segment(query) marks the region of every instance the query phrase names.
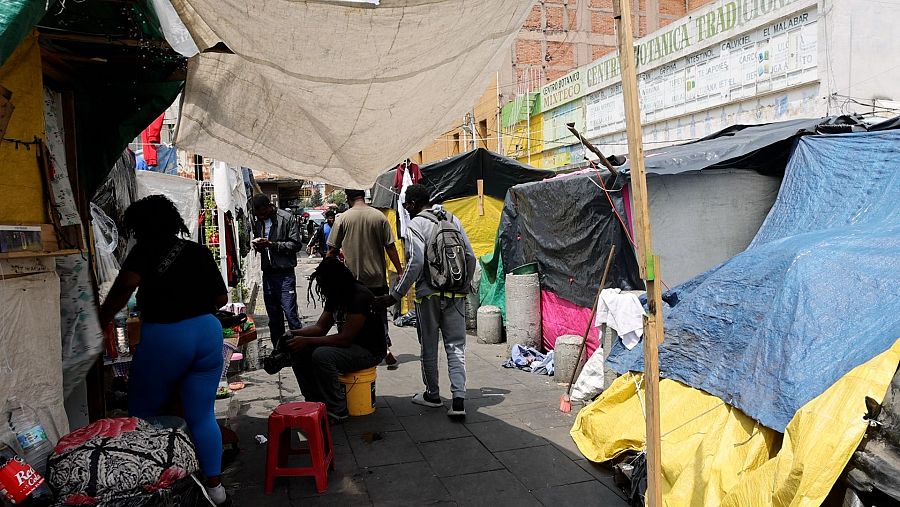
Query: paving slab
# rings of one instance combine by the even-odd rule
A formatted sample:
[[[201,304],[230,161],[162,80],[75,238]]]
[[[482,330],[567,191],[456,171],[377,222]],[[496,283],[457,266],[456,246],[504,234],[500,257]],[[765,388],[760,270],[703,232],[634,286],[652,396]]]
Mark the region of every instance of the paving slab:
[[[439,408],[435,409],[415,404],[411,402],[413,396],[411,394],[404,396],[388,396],[386,399],[392,411],[396,416],[401,417],[406,416],[421,415],[440,410]]]
[[[503,465],[474,437],[463,437],[461,438],[428,442],[419,445],[419,449],[438,477],[447,477],[501,469]]]
[[[326,492],[321,494],[317,492],[314,477],[300,477],[280,478],[276,482],[286,486],[289,491],[289,497],[293,500],[303,498],[302,505],[306,505],[308,498],[343,496],[367,496],[367,491],[364,481],[365,471],[354,467],[347,467],[338,463],[337,469],[328,473],[328,486]]]
[[[492,452],[498,452],[547,445],[547,441],[539,436],[500,420],[492,420],[492,421],[467,424],[469,431],[488,449]]]
[[[515,410],[514,412],[517,418],[523,422],[527,427],[533,430],[542,430],[554,428],[564,428],[569,429],[573,426],[577,413],[574,412],[566,413],[559,411],[558,396],[557,401],[553,406],[547,407],[545,403],[540,409],[535,409]]]
[[[592,476],[596,480],[622,499],[627,501],[627,496],[616,484],[614,478],[613,471],[607,466],[592,462],[586,459],[582,459],[574,461]]]
[[[457,438],[471,435],[464,423],[449,418],[446,414],[446,410],[441,408],[435,408],[422,415],[400,417],[399,420],[412,440],[418,443]]]
[[[364,433],[394,431],[398,431],[403,429],[398,419],[390,408],[386,407],[376,408],[375,412],[366,416],[350,417],[341,425],[347,435],[358,435]]]
[[[535,430],[534,434],[544,439],[552,444],[574,461],[575,460],[583,459],[583,456],[569,433],[571,427],[557,427],[554,428]]]
[[[358,435],[348,436],[352,450],[358,466],[363,468],[422,461],[424,458],[406,432],[402,431],[391,431],[393,432],[375,433],[368,435]]]
[[[539,489],[532,491],[533,495],[538,498],[544,506],[551,507],[585,505],[605,506],[612,505],[617,505],[622,501],[619,497],[602,485],[593,480],[584,482]]]
[[[365,482],[372,504],[378,506],[417,506],[438,504],[443,505],[452,505],[450,494],[430,468],[419,463],[408,463],[374,468],[369,470],[365,476]]]
[[[531,490],[581,482],[593,480],[591,476],[554,446],[549,445],[538,447],[533,447],[500,452],[494,454],[504,465],[512,473]]]
[[[528,507],[541,506],[540,502],[508,470],[503,469],[493,471],[450,477],[440,478],[453,499],[459,506],[474,507],[492,507],[505,506]],[[582,503],[579,505],[588,505],[588,503]]]

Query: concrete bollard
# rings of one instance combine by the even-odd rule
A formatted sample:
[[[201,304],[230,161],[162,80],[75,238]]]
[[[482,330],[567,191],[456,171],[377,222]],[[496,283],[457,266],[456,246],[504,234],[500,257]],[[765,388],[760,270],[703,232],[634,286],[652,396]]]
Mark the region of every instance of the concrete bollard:
[[[499,308],[495,306],[482,306],[477,311],[477,324],[478,338],[479,342],[489,344],[497,344],[502,342],[502,316]]]
[[[480,306],[479,293],[469,293],[466,298],[466,328],[469,330],[477,329],[477,313]]]
[[[509,352],[515,344],[540,349],[542,325],[539,275],[536,273],[517,275],[511,273],[506,275],[507,340]]]
[[[555,370],[554,375],[556,382],[561,383],[568,383],[572,377],[573,370],[580,369],[584,364],[586,360],[586,353],[582,354],[579,362],[578,355],[581,348],[582,336],[574,335],[562,335],[557,338],[554,349],[554,366]]]

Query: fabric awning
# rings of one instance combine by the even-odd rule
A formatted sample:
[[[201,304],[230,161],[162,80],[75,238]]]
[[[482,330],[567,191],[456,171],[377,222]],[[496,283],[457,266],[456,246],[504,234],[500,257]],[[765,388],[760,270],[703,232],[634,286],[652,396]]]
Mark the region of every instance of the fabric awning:
[[[176,0],[172,2],[202,53],[190,60],[182,112],[176,142],[181,148],[257,170],[331,183],[342,187],[369,187],[385,167],[391,167],[432,142],[435,137],[455,126],[471,108],[501,64],[503,51],[512,43],[531,7],[533,0],[383,0],[378,7],[362,7],[312,1]]]

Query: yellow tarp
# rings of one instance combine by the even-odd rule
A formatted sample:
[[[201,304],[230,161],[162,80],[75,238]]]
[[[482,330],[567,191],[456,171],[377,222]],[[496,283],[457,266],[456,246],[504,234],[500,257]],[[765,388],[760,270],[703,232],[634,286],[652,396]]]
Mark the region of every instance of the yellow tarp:
[[[446,201],[442,203],[445,209],[459,218],[471,243],[476,256],[480,257],[493,252],[497,232],[503,207],[503,200],[488,196],[484,196],[484,215],[479,215],[477,196],[469,196]]]
[[[891,349],[852,370],[825,392],[802,407],[791,420],[784,435],[764,427],[716,397],[672,380],[660,382],[663,482],[664,503],[669,506],[708,505],[751,506],[816,506],[822,503],[862,439],[867,427],[862,415],[866,413],[865,396],[882,401],[900,360],[900,343],[899,339]],[[629,374],[621,377],[593,403],[579,413],[570,434],[582,452],[591,461],[606,461],[628,450],[640,450],[644,445],[645,433],[642,403],[636,394],[636,383],[641,381],[641,375]]]
[[[395,238],[397,239],[396,245],[401,264],[405,266],[406,262],[405,255],[405,250],[402,245],[397,225],[397,211],[391,208],[381,210],[384,214],[390,225]],[[396,271],[389,259],[385,255],[388,269],[388,285],[393,286],[392,278],[396,276]],[[401,300],[401,313],[405,314],[409,312],[412,298],[409,295]],[[414,288],[410,292],[414,292]]]
[[[40,50],[36,35],[27,36],[0,70],[0,84],[12,92],[12,102],[15,107],[4,138],[32,141],[35,136],[44,139],[43,89]],[[13,142],[0,142],[0,215],[0,224],[46,223],[42,175],[37,164],[36,153],[37,147],[20,145],[17,150]]]
[[[493,252],[494,245],[503,205],[503,200],[488,196],[484,196],[484,215],[479,215],[477,195],[445,201],[442,205],[460,220],[472,245],[477,257]],[[396,209],[381,209],[391,226],[395,236],[399,239],[397,227]],[[401,310],[404,314],[409,311],[408,297],[401,302]],[[405,265],[403,248],[398,245],[398,251],[400,255],[401,264]],[[395,271],[388,260],[389,278]]]

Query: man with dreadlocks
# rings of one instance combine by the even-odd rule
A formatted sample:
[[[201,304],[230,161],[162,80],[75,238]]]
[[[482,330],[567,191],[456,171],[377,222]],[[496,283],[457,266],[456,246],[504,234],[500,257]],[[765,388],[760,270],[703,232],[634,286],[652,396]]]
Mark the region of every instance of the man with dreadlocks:
[[[293,368],[305,400],[325,403],[331,422],[338,422],[347,418],[346,396],[339,386],[338,375],[376,366],[384,359],[386,351],[383,323],[372,307],[374,299],[372,292],[360,283],[346,266],[337,259],[330,257],[324,259],[309,278],[308,300],[314,298],[324,303],[323,311],[316,323],[290,332],[294,336],[286,342],[293,354]],[[328,334],[336,324],[337,333]]]

